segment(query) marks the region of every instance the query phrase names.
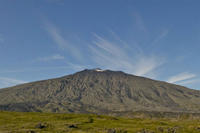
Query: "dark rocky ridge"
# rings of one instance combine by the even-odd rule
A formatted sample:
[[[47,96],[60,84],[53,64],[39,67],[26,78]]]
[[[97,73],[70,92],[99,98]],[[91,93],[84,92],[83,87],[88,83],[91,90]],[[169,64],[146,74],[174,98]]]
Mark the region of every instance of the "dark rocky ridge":
[[[185,87],[167,83],[165,82],[153,80],[146,78],[132,75],[119,71],[112,71],[108,70],[104,71],[98,69],[86,70],[70,75],[59,78],[29,83],[20,85],[13,87],[2,89],[0,91],[0,110],[19,111],[57,112],[61,112],[90,113],[102,113],[100,114],[109,113],[125,112],[146,111],[176,112],[200,112],[200,91],[189,89]]]

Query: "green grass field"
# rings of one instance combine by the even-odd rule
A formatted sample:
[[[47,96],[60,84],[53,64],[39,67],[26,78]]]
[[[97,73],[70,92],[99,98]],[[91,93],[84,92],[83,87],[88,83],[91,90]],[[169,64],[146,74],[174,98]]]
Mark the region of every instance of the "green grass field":
[[[135,118],[130,118],[116,117],[96,115],[78,114],[67,114],[45,113],[32,113],[10,112],[0,112],[0,133],[50,133],[48,132],[57,133],[63,133],[67,132],[72,133],[200,133],[200,119],[183,119],[181,118],[177,120],[175,119],[164,119],[160,118],[155,119],[145,118],[147,119]]]

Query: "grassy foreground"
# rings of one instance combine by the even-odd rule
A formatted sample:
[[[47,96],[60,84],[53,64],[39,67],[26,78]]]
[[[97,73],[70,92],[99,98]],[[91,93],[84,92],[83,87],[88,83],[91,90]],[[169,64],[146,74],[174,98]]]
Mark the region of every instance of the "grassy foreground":
[[[200,119],[177,119],[179,120],[173,119],[152,119],[148,118],[144,119],[136,118],[124,118],[120,117],[102,116],[98,115],[76,114],[66,114],[44,113],[32,113],[10,112],[0,112],[0,133],[50,133],[48,132],[57,133],[67,133],[65,132],[74,133],[200,133]]]

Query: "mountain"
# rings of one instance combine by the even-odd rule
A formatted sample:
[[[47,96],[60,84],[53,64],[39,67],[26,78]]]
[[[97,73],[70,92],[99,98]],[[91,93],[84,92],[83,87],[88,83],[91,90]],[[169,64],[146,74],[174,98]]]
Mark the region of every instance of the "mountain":
[[[99,113],[103,114],[112,113],[130,112],[141,111],[150,111],[173,112],[200,112],[200,91],[190,89],[185,87],[154,80],[142,77],[131,75],[120,71],[116,71],[96,69],[87,69],[77,73],[59,78],[40,81],[36,82],[28,83],[0,90],[0,110],[17,111],[23,111],[30,112],[28,111],[45,112],[63,112],[70,113],[68,112],[81,113]]]

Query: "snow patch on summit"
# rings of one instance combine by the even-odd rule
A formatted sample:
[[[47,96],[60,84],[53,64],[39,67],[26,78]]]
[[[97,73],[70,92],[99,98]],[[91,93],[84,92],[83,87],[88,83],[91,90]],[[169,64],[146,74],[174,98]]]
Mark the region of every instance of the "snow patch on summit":
[[[102,72],[106,71],[98,68],[93,70],[98,72]]]

